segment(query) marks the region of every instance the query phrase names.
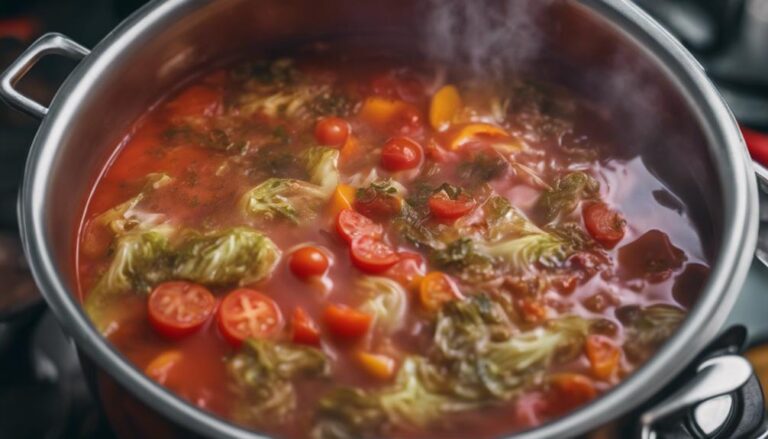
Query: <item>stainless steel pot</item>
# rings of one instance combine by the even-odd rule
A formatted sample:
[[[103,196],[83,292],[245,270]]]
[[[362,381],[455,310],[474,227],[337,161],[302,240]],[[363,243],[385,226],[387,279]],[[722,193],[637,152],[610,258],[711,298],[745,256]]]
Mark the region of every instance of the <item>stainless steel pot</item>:
[[[97,333],[74,297],[73,259],[75,255],[73,234],[80,210],[98,171],[130,124],[150,105],[194,71],[240,53],[279,48],[297,42],[331,38],[357,44],[385,44],[416,54],[463,62],[470,66],[513,68],[562,83],[599,102],[624,124],[618,134],[627,145],[626,157],[638,156],[685,202],[707,245],[706,251],[713,261],[713,271],[696,305],[681,328],[647,364],[605,396],[567,416],[518,437],[566,437],[584,433],[625,414],[655,394],[699,354],[717,335],[738,295],[753,256],[757,232],[757,191],[753,170],[734,119],[700,66],[673,37],[627,0],[406,1],[361,2],[357,1],[247,0],[158,0],[147,5],[121,24],[90,52],[63,36],[51,33],[38,40],[0,79],[0,94],[11,105],[43,120],[29,154],[19,205],[19,219],[26,252],[40,289],[64,328],[89,359],[147,406],[174,423],[200,435],[215,437],[251,437],[255,435],[189,405],[147,378]],[[42,55],[57,54],[82,59],[47,108],[21,95],[14,88],[14,84]],[[708,367],[697,385],[688,386],[686,405],[702,400],[701,381],[712,381]],[[674,406],[649,411],[644,419],[649,426]]]

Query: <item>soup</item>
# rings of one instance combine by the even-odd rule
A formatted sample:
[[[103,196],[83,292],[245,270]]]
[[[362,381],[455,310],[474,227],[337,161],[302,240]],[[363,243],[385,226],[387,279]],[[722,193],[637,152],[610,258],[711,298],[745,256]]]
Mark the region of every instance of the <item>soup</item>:
[[[599,397],[642,364],[678,328],[709,271],[700,240],[682,202],[613,138],[621,123],[562,87],[512,75],[482,77],[452,66],[376,54],[354,55],[321,48],[289,58],[245,60],[200,76],[144,114],[99,174],[77,230],[77,287],[88,315],[106,338],[147,375],[195,405],[257,431],[288,438],[339,438],[490,437],[537,426]]]

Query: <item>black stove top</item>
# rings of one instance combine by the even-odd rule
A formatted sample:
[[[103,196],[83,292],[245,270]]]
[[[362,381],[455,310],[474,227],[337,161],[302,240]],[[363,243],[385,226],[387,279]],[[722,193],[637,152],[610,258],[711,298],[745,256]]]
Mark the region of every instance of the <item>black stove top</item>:
[[[83,438],[111,438],[112,434],[97,405],[87,390],[74,347],[58,327],[51,314],[46,311],[26,269],[18,242],[15,212],[16,196],[26,154],[38,125],[37,121],[0,106],[0,276],[5,291],[0,301],[0,436],[14,438]],[[716,82],[741,122],[756,128],[768,130],[768,0],[637,0],[675,34],[699,59]],[[0,71],[32,41],[44,31],[59,31],[90,48],[129,13],[142,4],[143,0],[2,0],[0,4]],[[44,60],[19,87],[42,102],[48,100],[69,70],[70,65]]]

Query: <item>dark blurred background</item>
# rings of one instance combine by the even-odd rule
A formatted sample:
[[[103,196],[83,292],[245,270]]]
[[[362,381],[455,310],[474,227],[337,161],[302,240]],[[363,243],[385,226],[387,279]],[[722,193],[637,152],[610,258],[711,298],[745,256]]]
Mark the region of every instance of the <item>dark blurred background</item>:
[[[27,152],[38,125],[37,120],[0,105],[0,286],[0,437],[17,438],[110,438],[109,430],[86,388],[72,347],[42,303],[27,270],[17,237],[16,198]],[[697,57],[721,90],[741,124],[768,133],[768,0],[636,0],[682,41]],[[141,0],[0,0],[0,70],[4,70],[35,38],[48,31],[61,32],[90,49],[118,23],[145,2]],[[48,102],[72,67],[72,63],[61,58],[49,57],[42,60],[18,86],[23,92],[41,102]],[[768,370],[768,351],[751,356],[758,369]],[[768,382],[767,372],[762,378],[764,383]]]

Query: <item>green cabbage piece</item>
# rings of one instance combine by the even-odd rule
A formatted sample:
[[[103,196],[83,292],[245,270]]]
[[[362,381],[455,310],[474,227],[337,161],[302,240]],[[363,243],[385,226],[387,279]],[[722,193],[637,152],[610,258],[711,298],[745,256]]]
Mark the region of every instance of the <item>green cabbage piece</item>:
[[[533,264],[537,263],[547,266],[554,266],[565,259],[571,252],[569,243],[555,234],[542,232],[501,241],[485,246],[482,250],[488,255],[502,260],[508,267],[518,271],[528,271]]]
[[[658,304],[645,307],[634,305],[627,306],[617,309],[617,315],[625,329],[625,339],[624,350],[630,360],[637,362],[643,362],[663,343],[673,335],[685,318],[686,312],[680,308],[665,304]]]
[[[438,422],[449,422],[449,414],[510,401],[528,386],[539,382],[549,366],[571,360],[582,353],[585,339],[594,322],[575,316],[568,316],[549,322],[546,326],[520,333],[514,333],[514,328],[501,306],[489,297],[481,294],[462,301],[447,302],[440,310],[436,324],[433,349],[424,356],[410,356],[404,360],[393,385],[373,390],[350,388],[336,389],[321,399],[312,438],[320,439],[373,438],[383,436],[389,427],[424,428]]]
[[[160,226],[150,230],[130,232],[119,237],[116,243],[112,261],[95,286],[89,293],[85,299],[84,306],[86,311],[99,329],[103,330],[106,323],[104,313],[107,304],[116,296],[133,291],[147,293],[154,284],[166,280],[168,275],[167,262],[170,257],[169,239],[174,231],[170,226]]]
[[[93,223],[109,228],[116,236],[126,233],[133,230],[145,230],[149,228],[154,227],[162,223],[164,219],[163,215],[140,210],[136,207],[152,192],[171,183],[173,179],[166,174],[160,173],[151,173],[146,176],[146,182],[143,188],[137,195],[126,201],[102,213],[93,219]]]
[[[599,182],[584,172],[579,171],[568,174],[563,177],[557,179],[551,187],[542,193],[537,202],[534,208],[537,213],[545,222],[549,223],[574,211],[580,202],[585,199],[596,198],[599,194]]]
[[[174,277],[212,286],[255,283],[267,278],[272,272],[280,259],[281,251],[267,236],[251,228],[245,227],[238,227],[206,235],[190,234],[177,249],[173,272]]]
[[[492,258],[478,250],[474,240],[471,238],[460,238],[447,245],[444,249],[431,251],[430,258],[431,262],[438,268],[458,276],[464,280],[470,282],[479,282],[493,278],[497,274],[495,270]]]
[[[427,427],[450,413],[468,410],[478,407],[479,403],[471,401],[464,401],[432,391],[421,378],[421,370],[426,360],[418,355],[405,358],[393,385],[380,389],[367,391],[355,388],[340,388],[323,397],[319,402],[318,419],[312,433],[312,439],[347,439],[378,438],[388,426],[394,425],[408,427]]]
[[[510,324],[501,306],[485,295],[480,295],[463,302],[450,302],[443,306],[439,314],[434,339],[435,350],[430,357],[432,367],[424,370],[425,378],[433,387],[449,392],[464,400],[508,400],[516,395],[529,383],[556,361],[565,361],[579,355],[592,323],[580,317],[568,316],[549,322],[546,326],[525,332],[512,334]]]
[[[366,299],[358,309],[374,316],[375,328],[389,334],[393,333],[402,328],[405,322],[408,305],[408,295],[400,284],[389,278],[373,276],[365,276],[356,283],[357,293]]]
[[[318,210],[330,195],[321,187],[308,182],[292,179],[270,178],[249,191],[242,197],[241,204],[246,214],[267,220],[285,219],[297,224],[310,221],[316,216]]]
[[[330,376],[330,363],[323,352],[311,347],[265,340],[248,339],[244,342],[243,347],[237,354],[227,360],[226,367],[238,398],[232,413],[236,420],[251,425],[273,425],[288,422],[295,414],[297,403],[296,391],[291,381],[297,378],[321,378]]]
[[[303,154],[305,160],[310,182],[318,186],[329,195],[334,190],[339,183],[340,179],[340,175],[338,167],[339,153],[339,149],[318,146],[307,149]]]
[[[465,411],[479,406],[479,402],[460,400],[447,395],[438,393],[428,388],[426,384],[420,375],[421,368],[426,364],[426,360],[420,357],[414,356],[406,359],[399,370],[394,387],[382,391],[378,396],[382,408],[387,415],[388,421],[394,424],[407,426],[424,428],[452,412]]]

